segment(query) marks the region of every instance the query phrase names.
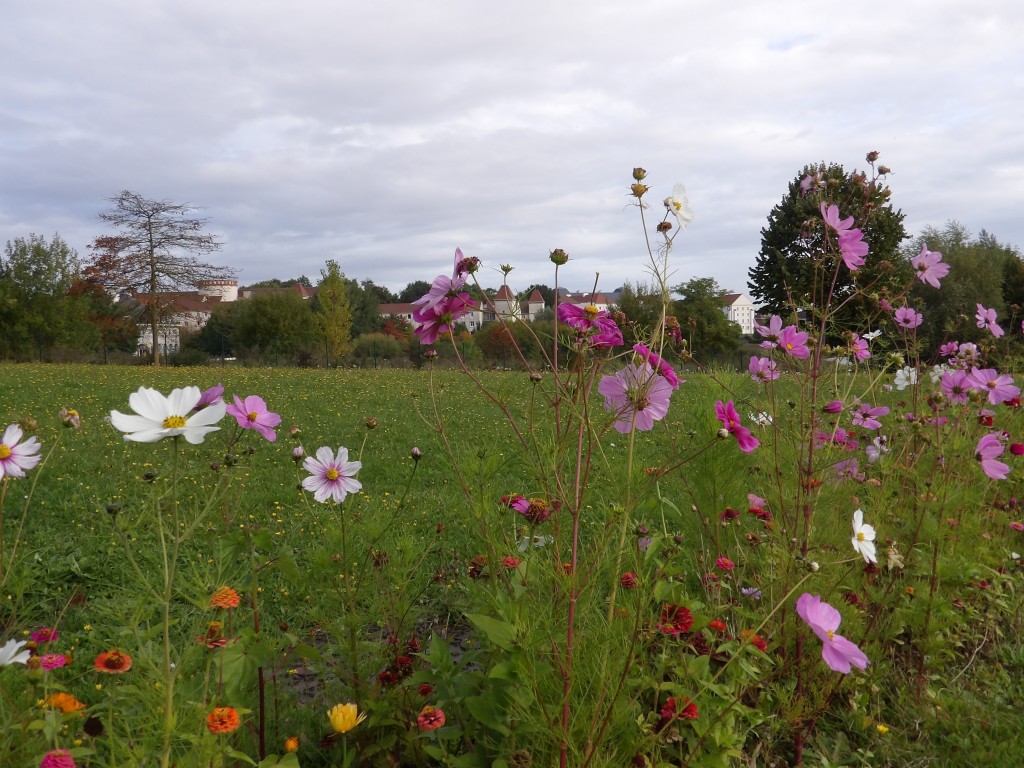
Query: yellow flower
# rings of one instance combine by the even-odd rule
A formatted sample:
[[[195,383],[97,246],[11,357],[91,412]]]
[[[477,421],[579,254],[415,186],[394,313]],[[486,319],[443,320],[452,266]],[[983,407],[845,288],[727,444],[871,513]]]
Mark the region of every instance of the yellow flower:
[[[346,733],[354,728],[366,718],[366,713],[358,713],[358,706],[353,703],[337,704],[327,712],[333,729],[336,733]]]
[[[884,735],[888,733],[890,729],[885,725],[880,723],[876,725],[877,732],[882,735]]]

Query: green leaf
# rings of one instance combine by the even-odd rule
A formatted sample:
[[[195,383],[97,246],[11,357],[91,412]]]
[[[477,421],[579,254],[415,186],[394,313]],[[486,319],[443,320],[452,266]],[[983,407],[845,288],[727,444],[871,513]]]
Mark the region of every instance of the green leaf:
[[[506,650],[513,650],[516,633],[515,627],[507,622],[488,616],[480,614],[466,614],[466,618],[485,634],[488,640],[495,645]]]

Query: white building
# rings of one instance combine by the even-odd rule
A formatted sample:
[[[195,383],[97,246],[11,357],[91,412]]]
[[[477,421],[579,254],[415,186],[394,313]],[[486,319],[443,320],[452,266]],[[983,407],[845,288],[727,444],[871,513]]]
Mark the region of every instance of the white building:
[[[743,293],[727,294],[723,297],[723,304],[722,311],[730,321],[739,325],[743,334],[750,335],[754,334],[755,311],[753,301]]]

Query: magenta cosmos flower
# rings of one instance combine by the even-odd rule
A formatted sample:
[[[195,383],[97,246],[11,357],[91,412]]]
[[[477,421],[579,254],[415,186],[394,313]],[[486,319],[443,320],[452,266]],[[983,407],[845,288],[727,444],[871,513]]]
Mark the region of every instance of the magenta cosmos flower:
[[[968,373],[962,370],[951,370],[943,373],[940,382],[943,394],[950,403],[964,405],[969,402],[969,393],[975,387]]]
[[[361,467],[361,462],[357,461],[352,462],[348,461],[348,449],[339,446],[336,457],[330,447],[320,447],[316,453],[316,458],[308,457],[303,461],[303,468],[312,474],[302,481],[303,488],[313,493],[316,501],[324,503],[331,499],[336,503],[342,503],[348,494],[358,492],[362,486],[354,477]]]
[[[845,264],[850,271],[855,271],[865,264],[865,257],[869,250],[868,245],[863,239],[863,233],[858,227],[848,231],[840,233],[839,240],[840,254]]]
[[[765,349],[773,349],[777,347],[783,326],[783,322],[781,317],[776,314],[770,317],[768,326],[763,326],[755,323],[754,327],[756,332],[766,340],[761,342],[760,346]]]
[[[644,432],[652,429],[655,421],[662,419],[667,414],[673,386],[663,377],[658,375],[650,365],[630,363],[616,374],[603,376],[597,390],[605,397],[605,409],[616,413],[614,428],[622,434],[631,432],[634,428]]]
[[[923,321],[923,317],[921,313],[917,312],[911,308],[904,306],[897,309],[894,314],[894,319],[897,325],[906,329],[914,329],[920,326]]]
[[[197,411],[214,404],[223,401],[224,385],[218,384],[202,392],[199,400],[194,409]]]
[[[597,349],[608,348],[623,344],[623,339],[621,331],[606,310],[599,310],[595,305],[580,306],[568,303],[560,303],[557,309],[557,317],[559,321],[568,325],[574,329],[580,339],[587,338],[590,346]]]
[[[1006,374],[1000,374],[994,369],[982,369],[972,368],[967,381],[974,389],[986,393],[990,404],[997,405],[1020,395],[1020,389],[1015,385],[1012,377]]]
[[[820,596],[805,593],[797,600],[796,609],[798,614],[823,643],[822,658],[833,671],[848,674],[853,666],[864,671],[869,663],[868,658],[855,644],[836,632],[841,622],[841,615],[835,608],[821,600]]]
[[[766,383],[773,380],[778,379],[780,374],[774,361],[766,357],[751,357],[747,367],[752,379],[756,382]]]
[[[857,334],[853,334],[849,344],[849,348],[856,361],[862,361],[871,357],[868,340],[861,337]]]
[[[779,347],[786,353],[798,359],[808,359],[810,352],[807,346],[808,333],[799,331],[795,325],[791,325],[782,329],[779,338]]]
[[[453,331],[456,320],[469,312],[474,306],[468,293],[460,293],[453,295],[445,295],[438,303],[433,303],[428,307],[417,307],[412,314],[412,318],[416,325],[414,332],[420,339],[421,344],[426,345],[435,343],[440,336]]]
[[[942,262],[942,253],[929,251],[926,244],[922,244],[921,253],[911,259],[911,265],[916,271],[917,279],[936,288],[940,288],[940,280],[948,275],[950,268],[948,264]]]
[[[983,471],[989,479],[1001,480],[1006,478],[1009,472],[1009,466],[997,460],[1004,452],[1004,446],[996,435],[989,434],[982,437],[979,441],[976,448],[976,458],[979,462]]]
[[[997,323],[997,313],[995,309],[988,309],[979,303],[976,306],[976,319],[978,328],[987,329],[996,339],[1004,335],[1004,331]]]
[[[750,430],[742,426],[739,416],[734,407],[733,401],[723,402],[719,400],[715,406],[716,416],[723,424],[725,430],[736,438],[740,449],[749,454],[759,446],[759,440],[751,434]]]
[[[643,344],[638,343],[633,345],[633,350],[670,384],[673,390],[677,390],[681,382],[674,370],[666,361],[657,354],[651,351]]]
[[[6,429],[0,442],[0,479],[7,477],[19,478],[24,477],[25,472],[34,468],[39,464],[42,457],[38,455],[41,446],[36,437],[32,437],[19,444],[23,436],[23,430],[16,424],[9,424]]]
[[[276,434],[272,428],[280,425],[282,420],[279,414],[269,411],[264,400],[260,397],[255,395],[247,396],[244,401],[235,394],[234,404],[226,407],[226,413],[235,418],[239,426],[244,429],[254,429],[270,442],[275,442]]]
[[[840,235],[850,229],[854,222],[854,217],[851,216],[841,220],[838,206],[834,204],[828,205],[825,203],[820,203],[820,210],[823,220],[828,227]]]

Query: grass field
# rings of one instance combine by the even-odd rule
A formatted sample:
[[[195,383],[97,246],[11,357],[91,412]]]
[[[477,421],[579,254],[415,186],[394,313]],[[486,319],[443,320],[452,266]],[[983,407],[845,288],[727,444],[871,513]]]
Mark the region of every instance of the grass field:
[[[543,496],[572,442],[543,428],[555,415],[538,394],[551,384],[516,373],[478,373],[493,402],[458,372],[8,365],[0,368],[0,421],[36,420],[46,464],[6,487],[0,641],[43,627],[57,627],[69,667],[22,684],[17,670],[4,668],[0,743],[15,765],[36,765],[44,741],[74,744],[83,765],[150,765],[164,732],[172,731],[178,764],[246,764],[243,754],[280,753],[286,736],[298,736],[301,765],[337,765],[358,751],[361,765],[528,765],[549,765],[558,741],[549,737],[561,683],[561,628],[568,594],[579,597],[578,670],[583,689],[572,693],[581,756],[589,733],[601,732],[614,746],[591,757],[590,765],[616,765],[633,754],[658,755],[659,765],[787,764],[794,723],[815,722],[804,759],[817,765],[992,765],[1023,750],[1017,726],[1024,656],[1015,638],[1021,622],[1021,569],[1012,554],[1013,485],[995,494],[973,474],[945,478],[903,453],[873,483],[825,483],[818,493],[815,558],[824,564],[817,588],[843,607],[843,633],[865,641],[873,666],[847,678],[793,664],[786,654],[795,637],[786,601],[809,571],[786,553],[792,531],[756,523],[747,512],[747,494],[756,489],[782,508],[795,450],[773,426],[755,430],[765,445],[750,457],[715,439],[714,400],[752,401],[740,414],[768,405],[748,377],[691,377],[675,395],[667,418],[650,433],[599,433],[579,517],[582,549],[596,564],[575,574],[566,569],[572,525],[562,513],[534,529],[498,503],[503,495]],[[139,387],[215,386],[232,395],[259,394],[283,420],[273,444],[248,431],[238,443],[231,417],[200,446],[128,443],[105,419]],[[346,446],[361,462],[362,492],[338,509],[316,504],[297,485],[306,474],[291,455],[298,444],[310,455],[320,446]],[[849,555],[849,513],[859,505],[899,545],[906,568],[864,575]],[[197,640],[210,630],[209,595],[230,584],[250,599],[227,620],[239,640],[213,653]],[[671,741],[656,715],[665,695],[698,696],[701,717]],[[60,689],[74,694],[106,728],[101,738],[84,734],[77,716],[28,707]],[[690,645],[675,646],[651,627],[664,604],[687,605],[696,619]],[[336,702],[356,699],[371,718],[348,736],[330,735],[323,711]],[[230,740],[205,732],[200,723],[212,704],[231,701],[246,723]],[[705,656],[718,617],[727,620],[729,639],[754,626],[769,639],[769,655],[749,653],[733,638]],[[97,682],[91,660],[112,646],[131,650],[133,673]],[[425,702],[437,700],[450,713],[447,727],[425,734],[407,726]],[[160,599],[170,530],[153,523],[171,520],[182,535],[164,617]],[[775,428],[800,427],[795,391],[776,397]],[[618,595],[608,587],[625,571],[638,574],[642,588]],[[258,691],[268,691],[264,750],[255,726]],[[166,720],[167,660],[173,658],[175,723]],[[66,429],[56,416],[62,406],[81,413],[81,430]],[[548,547],[518,549],[529,533],[553,537]],[[488,557],[490,580],[472,579],[474,558]],[[497,402],[522,426],[522,443],[501,415]],[[712,583],[707,576],[726,555],[733,565]],[[608,723],[597,714],[608,700],[621,702]],[[15,560],[9,553],[31,494]],[[637,660],[615,679],[615,656]],[[739,593],[756,585],[763,595],[756,605]],[[505,572],[498,564],[510,557],[522,560]],[[659,472],[685,461],[682,472]]]

